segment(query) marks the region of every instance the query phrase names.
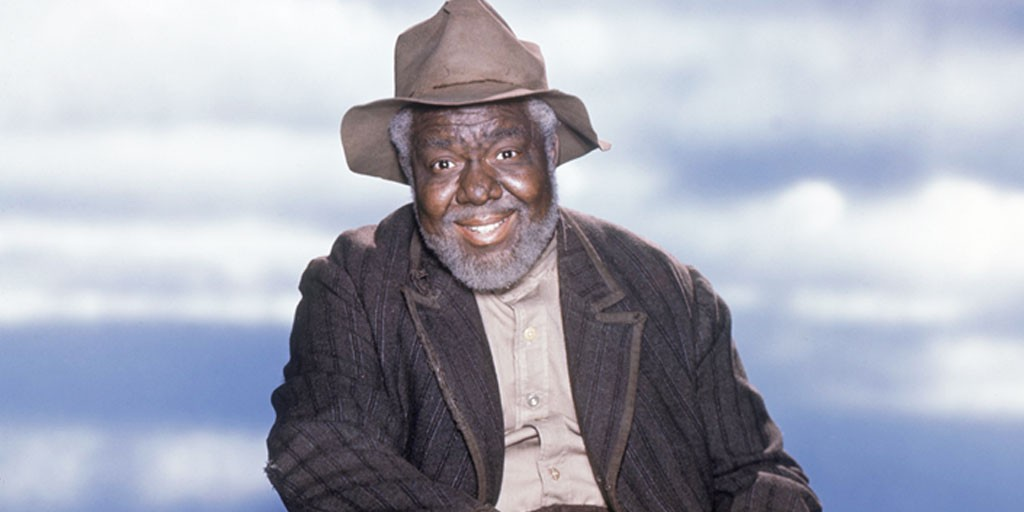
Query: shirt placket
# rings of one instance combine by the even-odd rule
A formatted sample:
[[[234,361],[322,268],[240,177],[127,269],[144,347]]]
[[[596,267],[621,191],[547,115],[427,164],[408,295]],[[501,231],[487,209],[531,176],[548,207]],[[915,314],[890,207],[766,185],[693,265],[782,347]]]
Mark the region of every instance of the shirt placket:
[[[529,297],[525,297],[513,307],[515,314],[515,368],[519,416],[516,421],[521,426],[549,416],[550,392],[550,378],[546,363],[547,337],[536,307],[531,307]]]

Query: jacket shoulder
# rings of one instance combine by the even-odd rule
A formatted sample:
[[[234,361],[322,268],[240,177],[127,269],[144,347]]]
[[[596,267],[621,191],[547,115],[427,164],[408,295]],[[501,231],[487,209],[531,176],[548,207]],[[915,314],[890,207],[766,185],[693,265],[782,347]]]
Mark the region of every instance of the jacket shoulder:
[[[391,213],[377,224],[367,225],[341,232],[335,240],[329,257],[343,262],[348,258],[370,255],[380,250],[386,250],[401,243],[407,243],[414,227],[414,218],[410,205],[406,205]]]
[[[341,273],[346,274],[349,279],[356,282],[371,278],[379,280],[383,277],[404,275],[397,266],[408,264],[408,247],[416,223],[410,206],[406,205],[393,212],[376,224],[363,226],[345,231],[338,235],[333,243],[330,254],[313,259],[307,268],[304,280],[313,278],[328,279]]]
[[[608,269],[619,283],[635,293],[640,292],[649,298],[654,294],[660,296],[660,300],[679,300],[707,305],[716,310],[720,299],[708,279],[691,264],[683,263],[668,251],[657,244],[619,225],[582,212],[562,208],[567,230],[579,229],[581,240],[593,247],[593,252]]]
[[[692,265],[684,264],[669,252],[657,244],[617,224],[583,213],[568,209],[562,209],[566,220],[567,229],[579,229],[581,238],[590,245],[603,262],[616,270],[632,273],[640,270],[673,269],[681,271],[688,276],[696,271]]]

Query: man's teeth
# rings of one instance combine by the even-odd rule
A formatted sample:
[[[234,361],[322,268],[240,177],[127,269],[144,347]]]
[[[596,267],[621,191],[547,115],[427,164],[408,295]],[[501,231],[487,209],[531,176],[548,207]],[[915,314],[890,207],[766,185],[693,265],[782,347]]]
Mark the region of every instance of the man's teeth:
[[[473,233],[485,234],[489,233],[497,229],[505,220],[503,218],[502,220],[494,223],[476,226],[466,226],[469,230],[475,232]]]

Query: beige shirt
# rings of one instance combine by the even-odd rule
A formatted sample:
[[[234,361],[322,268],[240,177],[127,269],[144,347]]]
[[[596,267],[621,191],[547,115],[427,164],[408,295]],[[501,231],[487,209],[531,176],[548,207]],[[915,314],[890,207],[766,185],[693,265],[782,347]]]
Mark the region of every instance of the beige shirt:
[[[497,508],[504,512],[528,511],[555,504],[605,505],[589,464],[578,425],[569,380],[559,296],[556,244],[553,240],[527,275],[511,290],[496,294],[477,293],[476,297],[496,368],[504,417],[505,457],[503,478]]]

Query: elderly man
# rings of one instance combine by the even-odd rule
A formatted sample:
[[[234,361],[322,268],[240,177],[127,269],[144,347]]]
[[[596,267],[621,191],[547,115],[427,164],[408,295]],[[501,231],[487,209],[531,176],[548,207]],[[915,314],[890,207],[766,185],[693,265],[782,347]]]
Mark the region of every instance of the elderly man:
[[[409,184],[415,199],[377,224],[341,234],[328,257],[313,260],[303,276],[284,384],[272,395],[278,418],[270,434],[268,475],[290,511],[435,510],[793,511],[821,509],[799,466],[783,451],[780,433],[745,376],[731,339],[729,311],[700,274],[623,229],[557,206],[555,166],[607,144],[597,138],[581,100],[547,87],[543,62],[536,45],[518,40],[498,14],[482,0],[451,0],[433,17],[401,34],[396,47],[396,97],[352,108],[342,121],[342,140],[351,170]]]

